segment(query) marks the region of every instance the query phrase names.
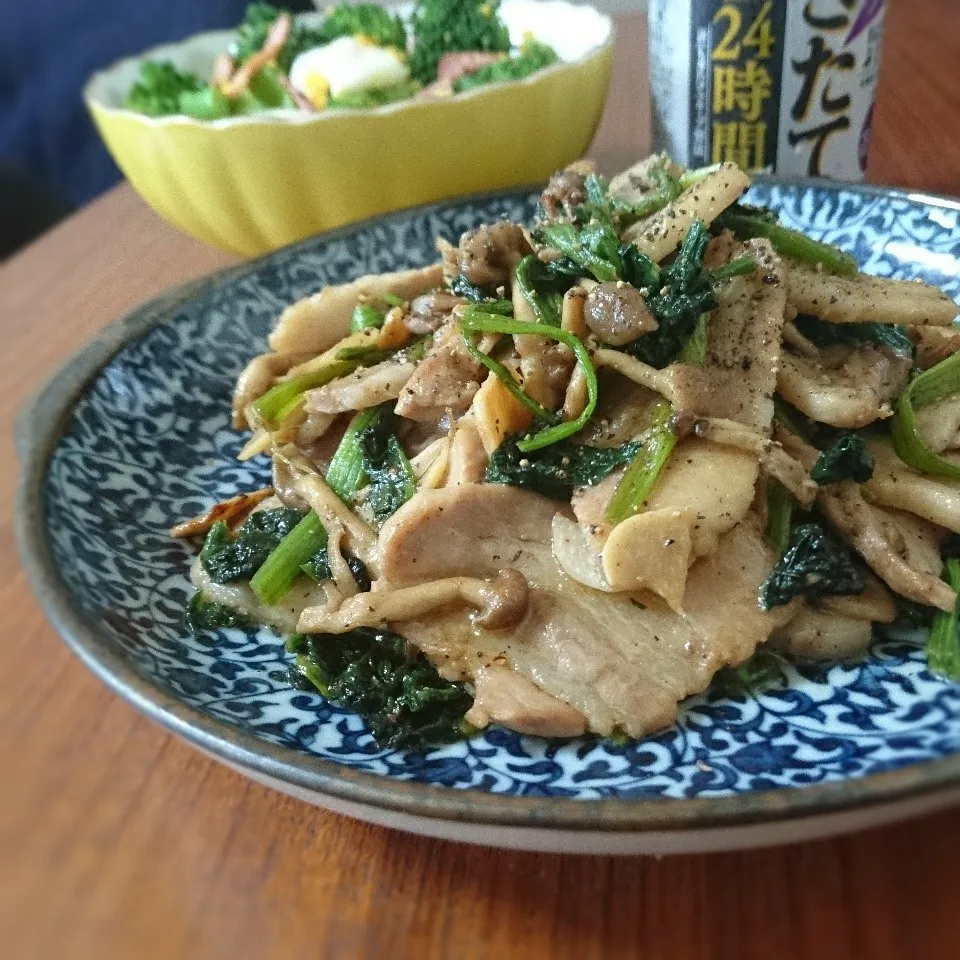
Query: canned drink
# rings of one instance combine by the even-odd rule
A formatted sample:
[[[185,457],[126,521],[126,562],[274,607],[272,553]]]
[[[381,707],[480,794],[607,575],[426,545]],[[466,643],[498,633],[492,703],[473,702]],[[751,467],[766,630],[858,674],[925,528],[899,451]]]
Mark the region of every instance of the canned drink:
[[[860,181],[865,176],[886,0],[649,0],[650,81],[653,147],[690,167],[730,160],[749,170]]]

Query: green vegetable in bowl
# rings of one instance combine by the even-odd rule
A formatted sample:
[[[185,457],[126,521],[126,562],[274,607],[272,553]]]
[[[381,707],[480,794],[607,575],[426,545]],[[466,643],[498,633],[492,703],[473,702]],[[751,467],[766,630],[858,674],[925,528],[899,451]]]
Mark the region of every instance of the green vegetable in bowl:
[[[851,553],[833,537],[817,521],[796,525],[791,532],[789,547],[759,588],[759,609],[766,610],[789,603],[794,597],[803,596],[815,599],[825,596],[859,594],[867,587],[862,570],[854,563]]]
[[[463,51],[510,52],[509,30],[499,16],[500,0],[419,0],[414,6],[411,22],[414,38],[414,47],[410,62],[412,76],[425,84],[436,80],[438,62],[445,53]]]
[[[392,47],[405,51],[407,46],[407,31],[399,15],[392,14],[376,4],[370,3],[361,3],[353,4],[344,2],[328,10],[321,26],[316,32],[317,43],[311,45],[325,44],[344,36],[364,36],[379,46]]]
[[[288,11],[265,2],[253,2],[248,5],[243,20],[237,29],[237,38],[230,48],[230,54],[238,65],[242,64],[253,55],[261,50],[271,26],[280,15]],[[277,66],[285,72],[289,71],[290,65],[299,53],[326,42],[322,37],[320,30],[308,26],[294,19],[289,38],[277,58]]]
[[[232,533],[225,521],[218,521],[208,533],[200,554],[201,563],[213,582],[223,584],[250,579],[259,569],[279,543],[297,526],[303,516],[300,512],[287,508],[254,512],[236,532]]]
[[[609,448],[598,448],[563,440],[534,452],[524,452],[519,448],[517,435],[508,438],[491,454],[486,473],[486,482],[505,484],[535,491],[553,499],[568,500],[576,487],[595,486],[615,469],[630,462],[642,446],[642,442],[635,442]]]
[[[377,743],[381,748],[420,749],[432,744],[455,741],[470,734],[471,728],[464,717],[474,701],[462,684],[444,680],[421,653],[413,654],[404,638],[386,629],[358,628],[345,634],[305,636],[298,634],[289,638],[287,648],[296,653],[296,661],[289,673],[291,684],[300,689],[315,690],[327,698],[360,714],[369,725]]]
[[[559,58],[555,50],[548,45],[535,40],[529,40],[523,44],[519,53],[459,78],[454,84],[454,91],[458,93],[488,84],[522,79],[558,62]]]
[[[810,473],[813,480],[822,485],[847,480],[852,480],[858,483],[865,483],[871,478],[874,468],[874,458],[861,434],[853,433],[842,434],[832,445],[820,453]]]
[[[125,103],[128,108],[147,115],[156,117],[181,113],[181,100],[183,96],[196,94],[204,88],[201,80],[194,74],[182,71],[168,61],[147,61],[140,65],[138,78],[128,94]]]
[[[370,109],[412,98],[421,88],[421,84],[412,78],[395,84],[377,88],[343,93],[338,96],[330,96],[327,106],[329,110],[344,109]]]
[[[206,599],[201,592],[196,592],[190,600],[184,615],[184,623],[191,634],[198,637],[207,632],[218,629],[247,627],[251,624],[245,615],[234,609],[225,605]]]

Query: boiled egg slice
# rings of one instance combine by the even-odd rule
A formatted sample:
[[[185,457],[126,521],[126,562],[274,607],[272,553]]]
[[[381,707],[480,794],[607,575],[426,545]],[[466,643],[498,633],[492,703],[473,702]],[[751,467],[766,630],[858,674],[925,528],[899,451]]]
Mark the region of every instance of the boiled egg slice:
[[[341,37],[326,45],[307,50],[296,57],[291,66],[289,77],[293,86],[312,101],[320,109],[325,108],[328,95],[336,97],[348,93],[390,86],[408,79],[410,71],[403,55],[397,50],[380,47],[361,37]]]

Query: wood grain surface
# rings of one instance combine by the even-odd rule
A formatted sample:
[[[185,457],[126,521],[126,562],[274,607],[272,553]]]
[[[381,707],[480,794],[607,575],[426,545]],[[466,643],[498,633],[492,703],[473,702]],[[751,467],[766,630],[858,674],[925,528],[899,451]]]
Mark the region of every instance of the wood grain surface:
[[[11,958],[329,958],[565,956],[591,958],[943,958],[960,956],[960,815],[957,811],[845,838],[764,851],[657,859],[582,858],[499,852],[410,837],[348,821],[271,792],[213,763],[149,723],[83,670],[43,618],[18,567],[10,524],[16,470],[10,430],[16,410],[52,369],[99,327],[152,294],[229,262],[229,258],[186,238],[160,222],[126,186],[120,186],[0,268],[2,470],[0,477],[0,956]],[[960,5],[954,0],[890,0],[870,180],[960,194]],[[645,58],[642,18],[621,16],[613,92],[594,152],[610,171],[646,148]]]

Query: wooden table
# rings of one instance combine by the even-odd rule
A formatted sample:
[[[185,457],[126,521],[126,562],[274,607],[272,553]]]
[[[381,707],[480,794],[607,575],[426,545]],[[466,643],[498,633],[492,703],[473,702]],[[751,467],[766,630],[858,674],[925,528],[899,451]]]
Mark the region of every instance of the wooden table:
[[[271,792],[208,760],[142,718],[83,669],[44,620],[18,567],[11,531],[11,499],[16,477],[9,425],[23,398],[84,339],[125,310],[162,289],[230,262],[228,257],[182,236],[159,221],[126,186],[121,185],[1,268],[3,470],[0,474],[0,610],[0,955],[10,958],[96,957],[101,960],[206,957],[475,957],[536,956],[697,958],[956,957],[960,930],[960,817],[956,811],[847,838],[763,851],[658,860],[568,857],[498,852],[415,838],[348,821]],[[870,180],[960,194],[960,100],[954,83],[960,55],[960,9],[954,0],[891,0]],[[642,18],[622,17],[613,93],[594,151],[609,170],[646,149],[645,65]]]

